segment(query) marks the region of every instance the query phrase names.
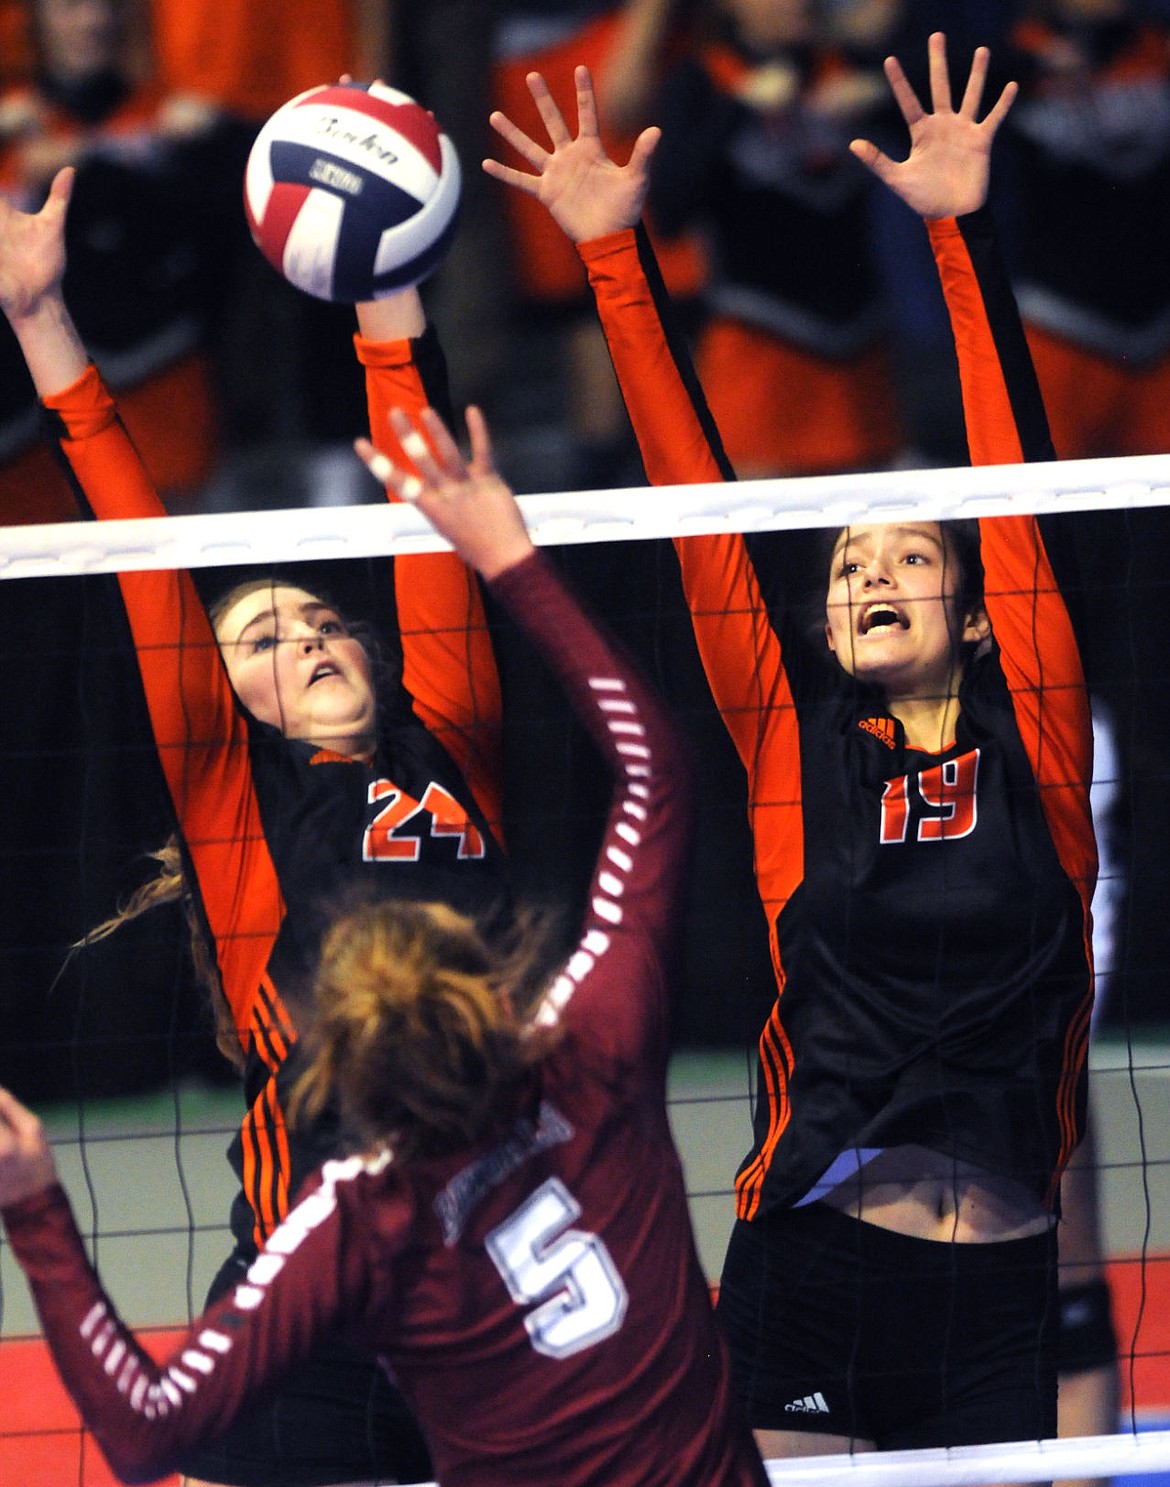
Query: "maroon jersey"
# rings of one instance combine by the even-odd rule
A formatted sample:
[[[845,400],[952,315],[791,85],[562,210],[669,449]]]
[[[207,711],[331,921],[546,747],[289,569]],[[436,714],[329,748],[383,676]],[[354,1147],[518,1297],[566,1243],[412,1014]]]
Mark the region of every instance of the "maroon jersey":
[[[5,1220],[66,1383],[115,1468],[129,1480],[147,1480],[169,1468],[183,1451],[220,1431],[261,1388],[333,1331],[382,1358],[424,1426],[443,1487],[462,1484],[724,1487],[766,1483],[764,1469],[730,1395],[725,1355],[691,1236],[684,1182],[664,1106],[673,958],[693,796],[678,737],[658,701],[585,619],[542,558],[534,556],[497,580],[494,592],[540,647],[614,771],[616,786],[578,945],[537,1009],[538,1022],[559,1024],[563,1035],[490,1140],[455,1156],[397,1166],[390,1151],[327,1162],[317,1182],[272,1236],[241,1285],[196,1323],[165,1366],[154,1365],[119,1321],[90,1267],[60,1188],[8,1209]]]

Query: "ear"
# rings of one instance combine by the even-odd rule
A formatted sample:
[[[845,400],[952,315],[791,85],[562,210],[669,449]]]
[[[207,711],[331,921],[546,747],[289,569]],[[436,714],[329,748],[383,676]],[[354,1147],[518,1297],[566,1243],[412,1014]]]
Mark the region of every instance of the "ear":
[[[991,623],[985,608],[981,607],[969,613],[966,618],[961,639],[963,643],[974,643],[978,644],[989,640],[991,635]]]
[[[824,629],[826,641],[828,648],[831,653],[836,653],[836,647],[834,641],[831,626],[826,618]]]

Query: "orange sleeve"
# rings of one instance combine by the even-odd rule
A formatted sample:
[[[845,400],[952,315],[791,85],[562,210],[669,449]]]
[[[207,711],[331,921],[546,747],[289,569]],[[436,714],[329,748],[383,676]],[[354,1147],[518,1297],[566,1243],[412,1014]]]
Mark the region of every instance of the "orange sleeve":
[[[497,666],[478,579],[452,552],[396,555],[394,564],[396,608],[404,661],[403,682],[413,701],[415,713],[453,759],[497,838],[502,840],[502,703]],[[390,431],[388,413],[395,405],[414,414],[432,400],[415,359],[412,341],[373,342],[359,335],[354,338],[359,359],[365,368],[371,437],[397,465],[413,468]]]
[[[263,834],[252,782],[246,724],[236,706],[207,616],[186,570],[165,570],[119,574],[158,754],[216,947],[224,990],[241,1027],[246,1021],[285,910]],[[62,448],[88,502],[99,519],[154,517],[166,514],[95,370],[91,366],[75,384],[45,401],[63,428]]]
[[[1034,516],[981,518],[980,530],[987,610],[1011,695],[1017,724],[1038,783],[1046,819],[1064,870],[1079,889],[1087,914],[1098,866],[1088,797],[1092,771],[1092,728],[1077,639]],[[1043,405],[1013,296],[985,214],[977,213],[968,218],[933,221],[928,228],[956,344],[971,464],[976,465],[1054,458]]]
[[[799,779],[800,753],[796,716],[784,667],[780,641],[770,621],[743,537],[737,534],[676,538],[684,590],[708,685],[746,771],[760,893],[771,921],[803,872]],[[615,369],[648,476],[655,485],[722,481],[733,477],[686,350],[668,329],[667,297],[647,246],[637,232],[629,230],[579,245]]]

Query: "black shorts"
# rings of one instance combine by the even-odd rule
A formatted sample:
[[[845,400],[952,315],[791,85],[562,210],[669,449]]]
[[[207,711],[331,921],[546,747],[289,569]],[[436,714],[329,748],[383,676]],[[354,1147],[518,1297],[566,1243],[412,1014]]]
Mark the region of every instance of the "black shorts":
[[[288,1376],[278,1390],[247,1409],[221,1438],[183,1458],[180,1469],[192,1477],[233,1487],[321,1487],[348,1482],[408,1483],[431,1482],[434,1475],[424,1438],[396,1388],[376,1361],[338,1345],[328,1345]],[[208,1303],[218,1298],[241,1278],[250,1261],[234,1255],[219,1271],[210,1289]]]
[[[882,1450],[1049,1438],[1056,1434],[1055,1340],[1058,1317],[1054,1233],[996,1244],[951,1244],[909,1237],[852,1219],[819,1203],[735,1223],[721,1281],[717,1313],[728,1341],[734,1380],[751,1425],[757,1429],[810,1431],[872,1441]]]

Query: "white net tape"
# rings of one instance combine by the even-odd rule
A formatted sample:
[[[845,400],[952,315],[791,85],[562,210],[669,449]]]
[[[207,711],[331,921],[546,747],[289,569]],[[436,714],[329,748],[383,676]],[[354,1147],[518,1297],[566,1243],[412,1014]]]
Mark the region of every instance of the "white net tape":
[[[1170,1471],[1170,1430],[1136,1435],[1005,1443],[982,1446],[856,1454],[839,1454],[765,1463],[773,1487],[983,1487],[987,1484],[1044,1482],[1064,1478],[1082,1479],[1126,1474],[1141,1475]]]
[[[1170,1472],[1170,1431],[1152,1431],[1139,1434],[1001,1443],[992,1445],[816,1457],[767,1463],[769,1476],[775,1487],[938,1487],[983,1487],[987,1484],[1047,1482],[1064,1478],[1085,1479]]]
[[[855,520],[938,520],[1033,512],[1102,510],[1170,504],[1170,455],[970,468],[907,470],[866,474],[525,496],[520,499],[535,542],[544,546],[658,538],[724,531],[758,531],[841,526]],[[372,505],[17,527],[0,530],[0,579],[166,568],[353,558],[387,553],[433,551],[443,546],[420,514],[408,506]]]

